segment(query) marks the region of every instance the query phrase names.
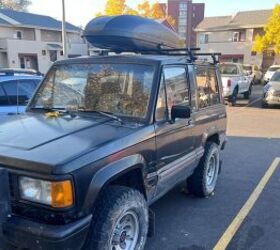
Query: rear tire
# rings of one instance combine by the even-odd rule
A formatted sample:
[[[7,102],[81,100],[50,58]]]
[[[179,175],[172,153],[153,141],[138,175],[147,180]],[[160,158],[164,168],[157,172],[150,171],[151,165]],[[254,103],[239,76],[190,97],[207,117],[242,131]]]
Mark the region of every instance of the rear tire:
[[[198,166],[195,170],[193,174],[187,179],[187,185],[189,192],[199,197],[207,197],[211,195],[214,191],[216,186],[219,173],[220,163],[220,152],[219,148],[217,144],[213,142],[207,142],[205,147],[205,151],[203,156],[200,161]]]
[[[146,201],[141,193],[136,190],[127,187],[119,186],[109,186],[97,201],[93,215],[91,230],[88,237],[88,243],[84,250],[109,250],[120,249],[143,250],[146,241],[148,230],[148,209]]]

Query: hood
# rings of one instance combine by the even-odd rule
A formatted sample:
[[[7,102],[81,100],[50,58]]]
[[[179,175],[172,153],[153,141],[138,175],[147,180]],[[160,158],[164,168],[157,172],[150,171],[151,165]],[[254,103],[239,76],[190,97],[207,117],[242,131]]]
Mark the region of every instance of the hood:
[[[0,164],[34,171],[45,172],[51,172],[51,166],[55,166],[64,164],[86,153],[132,133],[140,127],[119,125],[119,122],[114,122],[109,118],[78,117],[74,118],[67,116],[56,118],[48,118],[43,114],[26,114],[19,116],[11,117],[0,124]]]

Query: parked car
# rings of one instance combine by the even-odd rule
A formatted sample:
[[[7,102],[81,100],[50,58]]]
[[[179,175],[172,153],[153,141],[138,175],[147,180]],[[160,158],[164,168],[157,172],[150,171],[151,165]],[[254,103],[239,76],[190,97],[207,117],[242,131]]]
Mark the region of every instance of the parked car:
[[[55,63],[40,86],[21,119],[12,118],[0,126],[0,130],[6,133],[0,133],[0,163],[4,172],[8,171],[10,178],[10,185],[1,180],[1,189],[10,189],[12,215],[2,225],[5,239],[13,245],[26,249],[73,249],[80,249],[86,244],[89,249],[117,249],[126,244],[132,247],[126,249],[143,249],[149,227],[149,220],[153,220],[152,212],[149,217],[148,206],[158,199],[178,183],[185,180],[189,189],[193,194],[204,197],[211,195],[215,188],[220,170],[220,150],[225,147],[226,111],[223,104],[221,79],[216,65],[205,63],[187,61],[181,57],[171,56],[145,55],[129,56],[110,56],[73,59]],[[73,80],[78,74],[79,80],[83,79],[83,99],[80,91],[72,90]]]
[[[263,94],[262,107],[265,108],[269,107],[271,105],[280,105],[280,69],[273,74],[273,75],[270,81],[264,86],[263,91],[264,92]]]
[[[250,76],[252,77],[252,80],[253,84],[259,84],[261,83],[263,78],[263,74],[262,72],[257,65],[244,64],[243,67],[244,71]]]
[[[12,248],[23,249],[112,250],[116,249],[143,250],[147,235],[151,236],[154,230],[154,212],[148,207],[179,183],[184,182],[190,192],[201,197],[211,196],[215,190],[221,167],[220,151],[224,149],[226,142],[226,123],[227,115],[223,99],[221,78],[217,67],[215,55],[211,54],[213,62],[198,61],[197,57],[210,54],[196,53],[189,49],[177,49],[161,46],[168,45],[163,37],[173,46],[177,34],[164,26],[159,27],[156,21],[136,16],[118,16],[114,17],[101,17],[91,21],[85,30],[85,36],[89,42],[97,42],[107,48],[111,48],[118,52],[115,56],[98,56],[65,60],[54,63],[29,103],[25,114],[20,117],[10,117],[8,121],[0,125],[0,184],[0,232],[5,240]],[[140,31],[139,27],[146,32],[142,37],[136,36]],[[137,54],[125,55],[121,52],[131,52],[131,47]]]
[[[0,79],[0,118],[9,114],[16,114],[23,113],[29,100],[32,96],[39,83],[42,79],[42,77],[36,76],[1,76]]]
[[[243,94],[245,99],[249,99],[251,94],[252,86],[252,77],[247,74],[243,69],[242,65],[237,63],[221,63],[219,66],[220,71],[222,79],[223,87],[223,91],[225,99],[233,106],[235,106],[237,100],[238,94]]]
[[[28,69],[14,68],[0,68],[0,77],[5,76],[29,76],[29,75],[33,76],[37,75],[38,76],[42,76],[43,74],[36,70],[32,69]]]
[[[264,77],[264,82],[265,84],[269,82],[276,71],[280,70],[280,65],[272,65],[267,71]]]

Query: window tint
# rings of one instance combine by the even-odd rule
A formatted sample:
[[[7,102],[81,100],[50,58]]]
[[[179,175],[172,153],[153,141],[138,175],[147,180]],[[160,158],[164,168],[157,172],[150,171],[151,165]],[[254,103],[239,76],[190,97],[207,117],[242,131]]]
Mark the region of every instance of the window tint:
[[[9,103],[8,104],[8,99],[1,86],[0,87],[0,106],[8,105]]]
[[[157,105],[155,117],[156,121],[159,121],[166,120],[168,116],[167,111],[166,98],[166,94],[164,82],[164,78],[162,74],[161,81],[158,95],[157,104]]]
[[[203,108],[211,106],[219,103],[220,101],[218,84],[215,72],[215,70],[211,68],[208,69],[207,67],[203,66],[198,66],[196,69],[197,86],[198,92],[198,102],[199,108]]]
[[[164,69],[164,73],[166,89],[167,98],[167,102],[169,113],[170,115],[172,106],[177,105],[188,105],[190,104],[189,100],[189,96],[187,80],[186,75],[186,69],[182,67],[172,67],[170,68],[166,68]]]

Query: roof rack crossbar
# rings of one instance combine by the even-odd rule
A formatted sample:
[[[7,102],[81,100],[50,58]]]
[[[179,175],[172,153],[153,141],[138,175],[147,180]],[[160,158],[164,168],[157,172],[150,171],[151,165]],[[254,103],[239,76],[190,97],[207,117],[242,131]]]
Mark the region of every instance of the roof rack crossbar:
[[[110,52],[114,52],[119,54],[122,53],[129,53],[144,54],[157,55],[178,56],[187,56],[188,61],[193,62],[194,62],[201,56],[208,56],[212,58],[213,62],[213,64],[215,64],[219,63],[219,56],[223,55],[220,53],[201,53],[196,51],[200,51],[200,48],[160,48],[160,47],[157,49],[134,49],[136,50],[130,49],[129,50],[123,49],[113,49],[104,51],[103,49],[101,56],[102,55],[106,55]]]

